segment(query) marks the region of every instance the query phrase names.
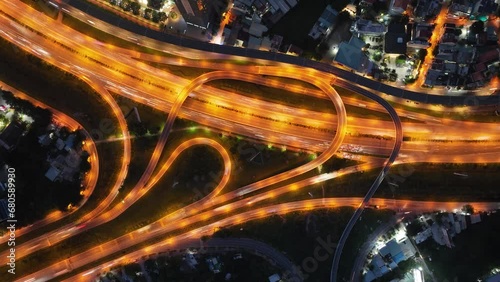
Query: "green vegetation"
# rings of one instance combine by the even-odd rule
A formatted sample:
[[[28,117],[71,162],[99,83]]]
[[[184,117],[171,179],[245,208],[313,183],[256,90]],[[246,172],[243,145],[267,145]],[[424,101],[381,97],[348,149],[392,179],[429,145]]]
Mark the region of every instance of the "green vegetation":
[[[71,116],[90,132],[97,133],[103,138],[113,136],[116,132],[115,119],[104,100],[92,89],[85,83],[74,76],[46,63],[14,46],[3,39],[0,39],[0,80],[28,94],[35,99]],[[45,232],[69,222],[73,222],[83,214],[89,213],[109,192],[110,185],[115,180],[120,162],[123,146],[121,142],[105,143],[97,145],[100,165],[100,171],[96,188],[86,204],[77,211],[64,219],[17,238],[17,243],[39,236]],[[71,103],[59,97],[72,96]],[[102,127],[103,123],[111,126]],[[4,245],[0,250],[8,247]]]
[[[412,105],[406,104],[402,104],[391,102],[390,103],[396,110],[400,109],[424,114],[435,117],[461,121],[482,122],[500,122],[500,116],[495,116],[495,106],[488,107],[488,110],[483,110],[476,112],[469,112],[459,113],[455,112],[450,109],[443,108],[443,110],[439,111],[435,111],[426,109],[420,106],[419,107],[420,103],[411,102]],[[464,97],[464,102],[468,99]]]
[[[164,70],[170,73],[183,78],[189,79],[193,79],[203,74],[213,71],[214,70],[199,68],[182,66],[178,66],[167,64],[152,62],[141,60],[141,61],[159,69]]]
[[[293,8],[275,25],[270,29],[269,33],[282,35],[284,37],[284,41],[289,42],[302,48],[305,50],[311,51],[315,49],[318,43],[307,36],[311,28],[321,15],[328,4],[331,4],[333,8],[340,12],[351,1],[345,0],[321,0],[319,1],[299,1],[297,5]]]
[[[496,188],[500,180],[500,165],[496,164],[445,164],[417,163],[416,164],[398,165],[392,167],[386,180],[382,182],[374,197],[436,201],[500,201],[500,191]],[[366,171],[347,175],[325,182],[324,186],[327,197],[363,197],[381,169]],[[318,190],[319,184],[303,189],[319,196]],[[468,177],[455,176],[455,172],[467,173]],[[399,187],[391,186],[388,182],[398,183]]]
[[[97,244],[101,244],[126,233],[146,225],[192,202],[197,195],[197,185],[205,185],[204,180],[208,180],[212,171],[220,171],[221,165],[218,155],[213,149],[205,147],[193,147],[183,152],[165,175],[150,192],[145,195],[118,217],[110,222],[92,229],[92,231],[79,234],[52,246],[50,249],[44,249],[29,255],[18,260],[16,271],[28,273],[28,268],[33,268],[35,264],[37,268],[45,267],[56,261],[81,252]],[[200,158],[207,162],[199,162]],[[181,180],[189,180],[182,184]],[[198,178],[192,178],[196,174]],[[172,186],[178,181],[178,185]],[[171,140],[171,144],[176,142]],[[218,178],[213,181],[218,182]],[[206,164],[210,164],[209,168]]]
[[[244,237],[260,240],[273,246],[287,255],[300,269],[308,281],[328,281],[335,244],[338,240],[346,224],[353,212],[353,208],[342,207],[340,208],[326,209],[304,212],[293,212],[282,216],[274,215],[263,219],[255,220],[242,224],[223,228],[215,233],[215,237]],[[364,213],[363,220],[355,226],[352,234],[357,234],[354,243],[361,245],[364,239],[380,222],[388,219],[393,212],[380,210],[368,210]],[[320,261],[316,259],[317,267],[312,267],[316,264],[311,263],[310,258],[314,259],[314,251],[317,247],[321,249],[319,255],[328,254],[327,259]],[[344,254],[352,253],[355,257],[357,248],[349,248],[347,245]],[[330,246],[325,249],[325,245]]]
[[[500,264],[500,258],[498,255],[500,248],[500,243],[498,239],[500,236],[500,213],[495,213],[488,215],[482,215],[482,222],[472,225],[468,224],[468,228],[453,238],[454,247],[450,249],[445,246],[439,246],[432,240],[428,240],[420,244],[419,248],[427,264],[436,277],[437,281],[452,281],[456,278],[460,281],[477,281],[478,278],[484,278],[485,275]]]
[[[76,167],[71,179],[64,178],[59,181],[52,182],[44,175],[51,166],[47,159],[66,156],[68,152],[55,150],[54,146],[42,146],[39,142],[39,136],[50,133],[47,128],[52,122],[52,114],[49,110],[36,107],[28,101],[14,97],[11,92],[2,91],[2,99],[11,106],[13,112],[12,125],[16,124],[24,133],[19,137],[19,141],[12,151],[0,150],[0,158],[11,167],[15,168],[17,175],[29,175],[30,177],[20,177],[16,179],[15,189],[16,204],[21,207],[26,207],[16,211],[16,219],[24,226],[32,223],[43,218],[53,210],[67,211],[68,204],[77,205],[80,201],[80,173],[77,162]],[[61,128],[59,135],[64,140],[70,133],[67,128]],[[19,115],[26,115],[34,119],[32,123],[24,122]],[[7,198],[7,191],[0,192],[0,198]],[[73,147],[77,153],[80,148]]]
[[[91,88],[84,82],[75,76],[46,63],[40,59],[27,53],[6,41],[0,37],[0,80],[23,92],[28,93],[31,97],[73,117],[90,131],[90,129],[99,129],[102,120],[115,120],[105,101]],[[102,132],[104,138],[114,135],[117,130],[113,130],[108,132]],[[60,97],[65,97],[71,94],[71,103]]]
[[[168,281],[224,281],[226,274],[230,272],[232,281],[266,281],[269,276],[280,271],[274,266],[273,266],[264,259],[258,256],[249,253],[221,252],[214,250],[207,253],[199,254],[195,254],[194,256],[198,263],[194,268],[185,267],[186,265],[183,256],[184,252],[176,253],[171,256],[163,255],[153,259],[149,259],[143,262],[147,273],[143,273],[144,276],[136,277],[135,272],[141,272],[140,266],[136,263],[123,266],[129,277],[134,277],[135,281],[143,281],[138,279],[146,280],[145,276],[149,276],[153,282]],[[216,274],[210,271],[205,259],[216,257],[220,267],[220,272]],[[238,254],[242,257],[238,259],[233,259]],[[110,271],[106,276],[113,275]]]
[[[332,103],[325,97],[325,99],[296,93],[282,89],[260,85],[243,81],[227,80],[217,80],[206,83],[207,86],[212,86],[224,90],[233,92],[253,98],[286,105],[303,108],[309,110],[335,114],[335,109]],[[387,113],[375,111],[350,105],[346,105],[348,115],[363,118],[374,118],[380,120],[391,120],[390,116]],[[403,117],[402,120],[407,121],[414,121],[416,120],[407,119]]]

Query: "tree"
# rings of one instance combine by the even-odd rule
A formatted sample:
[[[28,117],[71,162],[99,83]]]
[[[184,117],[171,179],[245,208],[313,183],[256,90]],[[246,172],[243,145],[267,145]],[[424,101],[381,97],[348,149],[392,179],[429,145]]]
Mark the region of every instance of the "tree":
[[[144,18],[149,19],[151,19],[152,9],[148,8],[146,10],[145,9]]]
[[[154,9],[159,10],[163,5],[164,0],[148,0],[148,7],[150,7]]]
[[[80,156],[80,172],[84,173],[90,171],[91,165],[89,161],[89,158],[90,154],[86,151],[82,151],[81,155]]]
[[[466,206],[465,204],[462,208],[462,211],[469,214],[474,214],[474,209],[472,205],[468,204]]]
[[[152,20],[153,22],[158,23],[160,21],[159,14],[156,10],[153,10],[152,15]]]
[[[419,60],[424,61],[426,56],[427,56],[427,49],[420,49],[417,53],[418,58]]]
[[[130,10],[130,0],[123,0],[120,5],[121,6],[123,10],[128,11]]]
[[[470,32],[472,32],[474,34],[478,34],[484,31],[484,23],[481,21],[475,21],[470,27]]]
[[[387,12],[388,8],[387,3],[386,1],[375,1],[372,6],[373,9],[376,13],[385,12],[383,13]]]
[[[165,12],[161,12],[157,15],[159,16],[159,21],[162,22],[166,20],[167,18],[167,16]]]
[[[139,15],[140,11],[140,4],[134,1],[130,3],[130,7],[134,15]]]

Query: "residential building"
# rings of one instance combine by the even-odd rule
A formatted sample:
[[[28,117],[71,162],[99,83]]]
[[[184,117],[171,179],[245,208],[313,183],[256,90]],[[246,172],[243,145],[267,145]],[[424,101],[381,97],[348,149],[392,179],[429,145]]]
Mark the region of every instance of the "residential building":
[[[364,19],[360,19],[355,22],[351,28],[351,31],[359,36],[364,35],[382,35],[386,30],[385,26],[383,24]]]
[[[410,0],[391,0],[389,7],[389,14],[394,15],[402,15],[406,10],[410,2]]]
[[[364,73],[369,73],[373,66],[373,62],[370,61],[368,57],[363,50],[363,49],[366,44],[360,39],[354,36],[352,36],[349,42],[341,42],[338,47],[338,50],[335,56],[334,61],[335,61],[352,69]]]
[[[204,30],[208,29],[210,25],[215,23],[214,21],[228,8],[223,0],[175,0],[176,5],[188,25]]]
[[[7,127],[0,133],[0,146],[4,148],[9,151],[13,150],[17,145],[25,129],[23,125],[16,121],[11,121]]]
[[[401,23],[393,23],[388,26],[388,30],[385,35],[384,46],[384,52],[387,54],[406,54],[407,50],[407,45],[409,37],[406,31],[406,26]]]
[[[274,274],[270,276],[269,275],[268,280],[270,282],[277,282],[281,281],[281,278],[279,274]]]
[[[336,22],[338,14],[338,12],[329,5],[325,8],[325,9],[322,14],[309,33],[309,36],[313,38],[313,39],[317,39],[321,36],[327,35],[332,30],[334,25]]]

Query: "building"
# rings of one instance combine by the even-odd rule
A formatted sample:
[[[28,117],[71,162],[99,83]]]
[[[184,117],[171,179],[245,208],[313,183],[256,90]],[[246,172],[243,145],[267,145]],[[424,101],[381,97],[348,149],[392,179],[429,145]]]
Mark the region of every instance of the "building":
[[[433,16],[438,14],[440,9],[440,1],[438,0],[419,0],[413,11],[414,17],[418,20],[422,20]]]
[[[24,126],[16,121],[13,121],[9,123],[9,124],[0,134],[0,145],[4,148],[9,151],[13,150],[17,145],[24,131]]]
[[[211,24],[215,24],[215,20],[226,11],[227,7],[222,0],[175,0],[176,5],[188,25],[204,30],[208,29]]]
[[[413,272],[414,282],[424,282],[424,275],[423,270],[417,269],[413,269]]]
[[[498,274],[491,276],[487,278],[486,278],[485,282],[500,282],[500,273],[496,273]]]
[[[428,228],[423,231],[419,232],[414,238],[414,239],[417,245],[423,242],[428,239],[428,238],[432,236],[432,232],[431,228]]]
[[[57,180],[58,180],[59,175],[61,174],[61,170],[53,166],[51,166],[45,174],[45,177],[49,179],[49,180],[53,182]]]
[[[407,50],[407,45],[409,37],[406,30],[406,25],[399,23],[393,23],[388,26],[388,30],[385,35],[384,46],[384,52],[387,54],[406,54]]]
[[[206,259],[206,263],[207,263],[210,270],[211,271],[214,273],[220,273],[222,266],[222,262],[219,262],[216,257],[211,257]]]
[[[406,10],[410,1],[411,0],[391,0],[389,7],[389,14],[392,15],[402,15]]]
[[[309,36],[313,38],[313,39],[317,39],[322,36],[329,34],[337,20],[338,12],[329,5],[325,8],[325,9],[322,14],[312,28],[309,33]]]
[[[383,24],[364,19],[360,19],[355,22],[351,28],[351,32],[355,33],[359,35],[382,35],[386,30],[385,26]]]
[[[279,274],[274,274],[270,276],[269,275],[268,280],[270,282],[277,282],[281,281],[281,276],[280,278]]]
[[[364,53],[363,49],[366,44],[360,39],[354,36],[352,36],[349,42],[341,42],[339,46],[336,54],[334,60],[335,61],[352,69],[363,73],[367,73],[371,71],[373,64],[369,59],[367,55]]]
[[[474,214],[470,216],[471,222],[471,224],[473,224],[481,222],[481,219],[480,214]]]
[[[406,259],[401,247],[394,239],[390,241],[384,246],[384,247],[379,250],[380,255],[385,258],[393,261],[397,264],[402,261]]]

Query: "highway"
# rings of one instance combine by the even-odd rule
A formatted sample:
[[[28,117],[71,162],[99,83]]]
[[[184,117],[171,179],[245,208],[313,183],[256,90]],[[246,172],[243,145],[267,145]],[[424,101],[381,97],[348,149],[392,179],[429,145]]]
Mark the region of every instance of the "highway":
[[[403,98],[424,103],[450,105],[470,105],[471,100],[479,105],[492,104],[500,104],[500,96],[496,95],[485,96],[477,99],[469,99],[469,97],[432,95],[387,85],[364,77],[341,67],[294,56],[251,49],[213,44],[151,30],[130,22],[121,21],[119,16],[110,14],[103,15],[97,8],[81,0],[71,0],[60,6],[73,16],[83,21],[92,20],[100,29],[126,40],[130,37],[137,38],[141,45],[176,55],[184,55],[193,58],[233,58],[241,61],[258,60],[274,64],[278,62],[316,69],[342,77],[356,84],[362,85],[398,98]]]
[[[298,210],[307,210],[345,206],[357,207],[364,198],[326,198],[324,199],[319,199],[300,201],[283,204],[272,205],[264,208],[260,208],[236,214],[203,226],[191,230],[182,234],[170,237],[149,246],[117,258],[102,262],[100,266],[90,269],[83,270],[78,274],[65,281],[87,281],[89,275],[95,273],[103,268],[108,270],[111,265],[118,265],[127,262],[131,262],[144,256],[167,251],[171,249],[175,249],[177,244],[203,236],[212,234],[214,229],[264,217],[274,214],[284,214]],[[101,251],[96,248],[72,257],[67,260],[53,265],[49,268],[37,272],[15,281],[24,281],[29,280],[30,282],[45,281],[57,277],[56,273],[63,274],[68,272],[68,262],[72,270],[78,268],[92,261],[94,257],[101,258]],[[450,202],[446,203],[436,202],[414,201],[395,201],[392,199],[381,199],[375,198],[371,200],[370,204],[375,205],[383,205],[390,209],[402,209],[406,211],[418,211],[422,212],[426,211],[445,210],[452,211],[455,209],[460,209],[466,203],[460,202]],[[500,203],[470,203],[479,210],[491,210],[500,208]],[[109,253],[118,252],[124,248],[119,245],[124,241],[108,246],[103,246]]]
[[[97,217],[101,212],[86,217],[78,222],[87,222],[81,231],[74,229],[58,230],[50,235],[56,237],[56,242],[108,221],[117,216],[148,191],[164,173],[163,167],[157,175],[153,174],[174,120],[178,115],[235,133],[251,136],[277,144],[323,152],[317,159],[298,168],[241,188],[239,192],[229,195],[216,196],[218,192],[193,205],[199,209],[184,209],[159,221],[162,226],[168,224],[169,228],[158,229],[159,225],[150,225],[151,230],[155,230],[154,237],[172,231],[175,226],[182,228],[263,200],[301,187],[334,178],[339,172],[327,174],[266,193],[222,206],[217,205],[268,186],[299,175],[316,167],[337,153],[343,140],[370,143],[369,138],[346,137],[348,131],[366,132],[392,136],[393,148],[385,144],[381,147],[374,148],[373,152],[393,153],[386,163],[370,163],[365,166],[385,166],[363,201],[355,205],[361,209],[365,207],[399,152],[407,155],[402,162],[452,159],[449,153],[453,150],[469,152],[465,160],[471,159],[475,162],[497,162],[499,157],[497,153],[491,149],[496,143],[481,144],[459,143],[443,148],[438,156],[435,150],[422,155],[420,145],[410,142],[401,145],[403,126],[405,132],[418,133],[424,132],[425,136],[439,137],[438,133],[454,140],[462,138],[484,139],[484,132],[492,131],[486,136],[486,140],[499,140],[496,124],[463,123],[454,121],[449,122],[457,126],[463,126],[464,130],[459,132],[435,118],[422,115],[418,117],[434,124],[401,124],[396,113],[388,103],[368,89],[383,90],[382,86],[376,87],[358,86],[348,79],[336,77],[309,68],[274,66],[235,66],[229,69],[207,73],[192,81],[185,80],[138,62],[130,64],[131,59],[106,48],[89,48],[87,39],[77,36],[69,29],[57,29],[52,21],[40,21],[38,16],[30,17],[0,3],[0,7],[18,15],[21,20],[48,31],[49,35],[63,40],[67,44],[81,52],[75,53],[67,50],[49,40],[40,40],[36,34],[28,32],[2,16],[3,36],[45,60],[77,75],[89,83],[100,93],[107,93],[108,89],[125,96],[169,112],[166,123],[149,164],[141,179],[123,204]],[[311,82],[334,103],[336,115],[317,113],[244,97],[233,93],[200,86],[214,79],[233,79],[280,87],[272,78],[264,78],[258,75],[285,77]],[[396,122],[396,135],[392,123],[379,121],[373,123],[365,119],[348,119],[342,100],[331,86],[331,83],[356,91],[382,104]],[[133,239],[122,237],[99,246],[103,251],[89,257],[105,256],[125,247],[134,245],[146,239],[132,232],[125,235]],[[46,236],[37,245],[35,241],[21,245],[18,256],[25,256],[31,247],[43,248],[51,244]],[[316,128],[322,126],[332,131],[326,132],[291,126],[292,121]],[[147,77],[156,77],[163,88],[151,84]],[[65,261],[66,269],[75,265],[75,259]],[[43,54],[40,48],[50,51],[57,59]],[[82,58],[83,54],[87,57],[99,58],[99,63]],[[292,91],[307,92],[304,88],[290,87]],[[42,270],[40,278],[49,274],[50,269]],[[208,101],[219,108],[209,107],[202,101]],[[240,113],[259,113],[260,117]],[[125,122],[122,132],[128,133]],[[370,107],[382,109],[371,102]],[[117,195],[112,193],[108,198],[113,199]],[[476,156],[477,151],[484,154],[480,157]],[[231,170],[226,168],[227,179]],[[131,78],[129,74],[135,74],[138,78]],[[61,274],[57,269],[52,275]],[[280,109],[282,113],[277,114],[275,109]],[[432,147],[432,143],[421,142]],[[174,161],[177,156],[168,158]],[[350,226],[357,221],[351,220]],[[354,171],[359,168],[348,168]],[[309,209],[313,207],[300,206]]]
[[[347,224],[340,238],[336,249],[334,255],[331,271],[330,281],[337,281],[336,274],[337,276],[338,267],[343,248],[352,229],[378,188],[384,179],[392,165],[395,161],[399,154],[403,140],[403,131],[401,122],[398,115],[392,106],[387,101],[365,89],[359,89],[359,93],[371,98],[381,104],[387,111],[393,120],[394,122],[396,132],[396,136],[393,149],[389,157],[382,170],[375,180],[362,201]]]
[[[155,176],[145,188],[142,184],[138,186],[141,189],[135,189],[130,192],[121,203],[107,211],[99,214],[83,223],[72,224],[49,232],[43,235],[28,241],[16,247],[16,258],[18,259],[31,254],[33,249],[40,250],[60,242],[78,234],[85,232],[95,227],[110,221],[118,216],[149,191],[160,178]],[[159,175],[163,175],[182,152],[194,146],[205,145],[209,146],[218,151],[222,158],[224,163],[224,174],[219,184],[209,196],[208,194],[208,199],[218,194],[228,182],[231,172],[231,159],[224,147],[215,141],[207,138],[195,138],[179,144],[165,162],[160,170]],[[170,215],[173,221],[179,217]],[[7,252],[2,252],[2,255],[7,254]]]
[[[236,132],[241,131],[248,133],[248,127],[258,128],[259,132],[254,132],[253,135],[260,135],[272,137],[271,140],[280,143],[285,143],[292,147],[311,147],[316,149],[323,150],[318,143],[310,139],[313,135],[315,139],[321,139],[330,138],[327,133],[315,131],[310,131],[299,128],[289,126],[287,122],[297,120],[307,125],[313,125],[324,124],[324,128],[329,128],[332,123],[331,117],[323,114],[324,117],[320,120],[312,120],[308,121],[299,117],[304,116],[317,116],[317,114],[299,109],[288,108],[281,111],[294,113],[296,115],[292,116],[280,113],[278,119],[285,124],[279,126],[287,129],[287,133],[298,136],[303,144],[298,144],[285,137],[276,137],[277,132],[269,132],[264,130],[268,128],[273,128],[275,122],[263,121],[256,118],[248,119],[248,116],[241,116],[241,121],[246,122],[243,124],[236,124],[237,128],[233,125],[222,126],[228,131]],[[497,132],[484,127],[491,127],[491,125],[480,124],[485,129],[480,131],[477,123],[473,124],[463,123],[464,127],[464,131],[459,131],[456,137],[457,131],[454,131],[455,136],[451,134],[453,128],[446,124],[438,125],[434,124],[430,126],[430,129],[422,129],[422,126],[411,124],[405,132],[415,132],[420,134],[429,133],[441,133],[435,137],[437,138],[449,136],[451,138],[459,137],[463,139],[478,138],[485,137],[478,135],[483,134],[479,132]],[[229,113],[223,109],[207,113],[206,105],[201,105],[195,110],[205,112],[202,117],[195,113],[186,113],[185,117],[181,112],[181,116],[196,120],[201,122],[207,124],[206,115],[216,116],[217,120],[213,120],[213,124],[227,124],[218,120],[226,118]],[[213,94],[210,98],[204,99],[209,101],[216,100],[218,105],[226,105],[227,102],[234,101],[244,101],[246,104],[233,105],[230,107],[238,109],[247,108],[249,98],[245,99],[240,96],[234,99],[227,99],[222,101]],[[365,119],[354,119],[350,124],[358,128],[348,128],[349,131],[373,130],[373,121],[367,123]],[[264,111],[268,111],[267,116],[275,116],[277,114],[266,109],[272,109],[273,105],[262,102],[257,102],[253,101],[254,108],[258,108],[260,112]],[[383,128],[387,128],[387,122],[376,121],[376,125],[380,124],[378,132],[387,133]],[[134,92],[145,94],[149,90],[145,89]],[[253,110],[244,110],[245,114]],[[151,101],[157,100],[158,96],[154,99],[148,99]],[[363,123],[371,125],[362,127]],[[186,108],[191,107],[189,102]],[[166,108],[162,106],[163,111]],[[137,83],[130,83],[135,85]]]

